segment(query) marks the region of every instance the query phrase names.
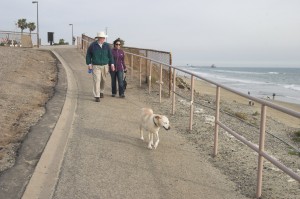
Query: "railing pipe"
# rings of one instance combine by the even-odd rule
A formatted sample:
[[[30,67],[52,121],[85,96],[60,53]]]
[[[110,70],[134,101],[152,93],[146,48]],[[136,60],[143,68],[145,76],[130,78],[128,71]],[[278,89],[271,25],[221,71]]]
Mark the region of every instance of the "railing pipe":
[[[140,58],[139,67],[139,80],[140,88],[142,85],[142,69],[141,71],[142,65],[142,58]]]
[[[191,94],[190,109],[190,119],[189,130],[192,130],[193,120],[194,104],[194,77],[192,74],[191,79]]]
[[[176,114],[175,113],[175,95],[176,81],[176,70],[177,69],[173,68],[173,86],[172,90],[173,88],[172,97],[172,115]]]
[[[214,147],[213,156],[216,156],[218,152],[218,140],[219,126],[218,124],[219,120],[220,104],[220,88],[218,85],[216,88],[216,106],[215,121],[215,125],[214,142]]]
[[[256,196],[257,198],[261,197],[262,187],[262,181],[263,165],[263,161],[264,159],[262,155],[261,155],[263,151],[264,153],[265,135],[266,117],[266,107],[267,106],[263,105],[261,107],[261,113],[260,130],[259,146],[258,163],[257,181],[257,187]]]
[[[148,91],[150,95],[151,89],[151,80],[152,66],[152,61],[150,61],[150,68],[149,73],[148,86]]]
[[[133,78],[133,69],[134,71],[133,66],[133,53],[131,56],[131,78]]]
[[[159,84],[159,101],[161,104],[161,100],[162,86],[163,82],[162,81],[162,64],[160,64],[160,69]]]

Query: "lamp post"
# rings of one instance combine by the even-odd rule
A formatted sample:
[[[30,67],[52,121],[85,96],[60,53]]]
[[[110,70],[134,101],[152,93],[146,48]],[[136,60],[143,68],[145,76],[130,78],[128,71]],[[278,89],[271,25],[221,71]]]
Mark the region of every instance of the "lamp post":
[[[107,36],[108,31],[108,27],[106,27],[106,36]],[[107,41],[108,43],[108,37],[106,37],[106,43]]]
[[[74,38],[73,33],[73,24],[69,24],[71,27],[72,25],[72,39],[71,40],[73,46],[74,44],[73,36]]]
[[[32,1],[33,4],[35,4],[36,2],[37,6],[37,46],[39,49],[39,27],[38,14],[38,1]]]

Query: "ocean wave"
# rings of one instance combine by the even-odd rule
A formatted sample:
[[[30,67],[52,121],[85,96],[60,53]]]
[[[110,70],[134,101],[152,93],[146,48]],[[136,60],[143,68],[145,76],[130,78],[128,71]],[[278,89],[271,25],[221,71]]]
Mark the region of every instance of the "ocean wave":
[[[241,71],[227,70],[221,70],[217,69],[219,70],[215,70],[215,72],[222,73],[228,73],[233,74],[231,73],[238,74],[252,74],[261,75],[266,74],[268,73],[255,72],[245,71]]]
[[[276,75],[281,73],[278,72],[268,72],[268,74],[275,74]]]
[[[285,88],[297,91],[300,91],[300,85],[290,84],[292,85],[284,85]]]
[[[220,75],[204,73],[198,72],[194,72],[199,75],[207,78],[220,83],[220,82],[225,84],[228,83],[235,83],[252,84],[258,84],[263,85],[270,84],[269,82],[265,82],[252,80],[248,79],[250,80],[245,79],[233,78]]]

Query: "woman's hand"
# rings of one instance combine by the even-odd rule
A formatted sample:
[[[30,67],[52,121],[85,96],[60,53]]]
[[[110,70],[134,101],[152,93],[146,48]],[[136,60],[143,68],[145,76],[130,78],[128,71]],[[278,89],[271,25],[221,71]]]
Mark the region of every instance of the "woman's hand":
[[[111,71],[115,71],[115,67],[114,64],[111,64]]]

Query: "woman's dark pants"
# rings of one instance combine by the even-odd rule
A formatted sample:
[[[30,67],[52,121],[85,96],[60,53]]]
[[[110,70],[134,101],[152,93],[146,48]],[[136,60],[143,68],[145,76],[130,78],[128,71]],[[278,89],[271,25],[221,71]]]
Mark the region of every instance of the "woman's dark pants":
[[[123,71],[113,71],[115,72],[110,72],[111,78],[112,95],[115,95],[117,91],[116,90],[116,83],[118,80],[119,90],[118,88],[119,92],[119,96],[124,95],[124,91],[123,78]]]

